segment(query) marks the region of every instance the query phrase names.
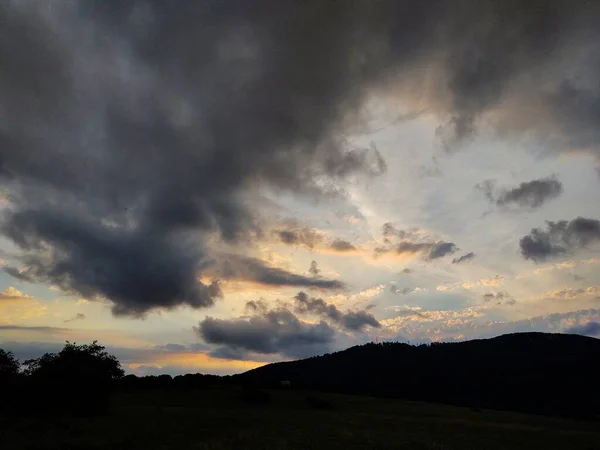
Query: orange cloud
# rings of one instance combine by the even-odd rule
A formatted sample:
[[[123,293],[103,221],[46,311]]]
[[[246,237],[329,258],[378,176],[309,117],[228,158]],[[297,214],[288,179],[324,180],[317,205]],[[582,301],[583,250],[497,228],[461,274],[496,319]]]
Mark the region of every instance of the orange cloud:
[[[33,318],[42,316],[46,313],[47,307],[31,296],[25,294],[13,287],[9,287],[0,292],[0,323],[12,324]]]

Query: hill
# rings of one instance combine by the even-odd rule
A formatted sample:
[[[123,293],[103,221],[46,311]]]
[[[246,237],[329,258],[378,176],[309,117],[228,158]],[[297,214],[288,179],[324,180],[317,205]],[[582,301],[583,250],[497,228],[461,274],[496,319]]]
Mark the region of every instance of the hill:
[[[545,414],[588,417],[600,414],[600,389],[596,367],[600,359],[600,340],[576,335],[536,333],[516,333],[483,340],[413,346],[401,343],[366,344],[335,353],[296,361],[270,364],[244,373],[235,377],[239,382],[259,386],[274,386],[281,380],[288,380],[296,388],[444,403],[481,408],[505,409]]]

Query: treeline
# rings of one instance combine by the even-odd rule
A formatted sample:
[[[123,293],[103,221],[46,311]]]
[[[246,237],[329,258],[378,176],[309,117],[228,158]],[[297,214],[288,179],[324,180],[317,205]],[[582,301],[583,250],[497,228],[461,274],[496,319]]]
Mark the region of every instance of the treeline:
[[[111,393],[122,391],[153,389],[196,389],[235,383],[233,377],[202,374],[186,374],[173,377],[166,374],[156,376],[152,375],[143,376],[125,375],[120,363],[116,357],[106,352],[104,347],[95,341],[91,344],[78,345],[69,341],[59,353],[47,353],[35,359],[20,361],[11,352],[0,349],[0,413],[19,414],[48,414],[61,413],[83,415],[92,415],[105,413],[109,410]]]
[[[136,389],[154,389],[158,388],[163,389],[167,388],[186,389],[194,389],[235,384],[235,379],[230,376],[222,376],[196,373],[196,374],[177,375],[173,377],[169,374],[138,376],[131,374],[123,377],[115,382],[114,386],[118,388],[127,390]]]

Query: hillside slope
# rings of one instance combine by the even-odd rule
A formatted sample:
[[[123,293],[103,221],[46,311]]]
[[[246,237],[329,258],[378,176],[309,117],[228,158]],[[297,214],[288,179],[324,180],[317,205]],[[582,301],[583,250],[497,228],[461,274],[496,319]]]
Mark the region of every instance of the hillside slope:
[[[297,361],[270,364],[250,371],[238,376],[243,383],[265,386],[274,385],[280,380],[290,380],[293,387],[339,392],[439,402],[488,408],[508,409],[540,413],[580,416],[597,415],[600,411],[600,385],[597,366],[600,362],[600,340],[576,335],[536,333],[517,333],[484,340],[414,346],[398,343],[366,344],[335,353]]]

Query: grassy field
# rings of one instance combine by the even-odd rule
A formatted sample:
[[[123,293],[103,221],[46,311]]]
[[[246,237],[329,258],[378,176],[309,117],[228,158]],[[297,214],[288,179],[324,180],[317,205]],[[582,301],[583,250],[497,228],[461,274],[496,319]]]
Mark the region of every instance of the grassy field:
[[[306,402],[306,393],[295,391],[273,391],[267,404],[248,404],[240,399],[240,391],[232,388],[215,388],[203,390],[181,391],[145,391],[122,393],[114,396],[110,415],[91,418],[55,417],[0,417],[0,449],[91,449],[98,448],[121,449],[319,449],[540,449],[600,449],[600,423],[580,422],[493,411],[476,411],[465,408],[362,397],[318,394],[325,408],[315,408]]]

